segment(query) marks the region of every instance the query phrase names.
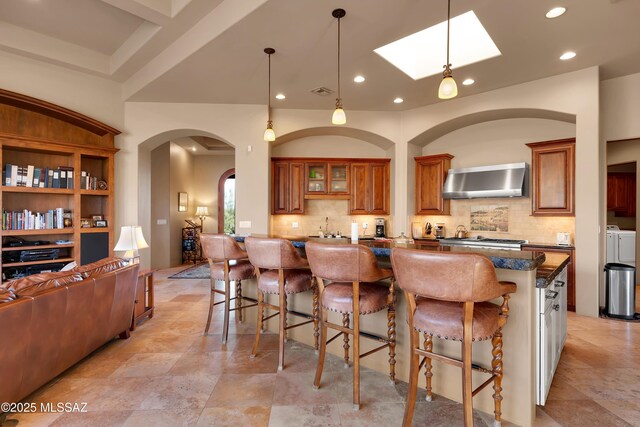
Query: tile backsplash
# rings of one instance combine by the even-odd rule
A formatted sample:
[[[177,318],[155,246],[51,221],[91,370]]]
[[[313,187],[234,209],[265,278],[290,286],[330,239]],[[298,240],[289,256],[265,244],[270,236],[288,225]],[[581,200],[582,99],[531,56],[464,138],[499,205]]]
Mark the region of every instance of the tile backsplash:
[[[571,236],[571,242],[575,245],[575,217],[545,217],[531,216],[531,202],[529,198],[485,199],[451,200],[451,216],[410,216],[410,222],[421,222],[423,231],[426,222],[434,223],[444,223],[446,237],[454,237],[458,225],[464,225],[468,232],[468,237],[482,236],[495,238],[514,239],[525,239],[533,242],[556,243],[556,232],[569,232]],[[508,232],[470,231],[470,214],[473,207],[481,206],[509,206]]]
[[[293,236],[317,236],[321,227],[324,232],[326,225],[326,220],[328,216],[328,228],[330,232],[340,231],[342,235],[350,236],[351,224],[354,220],[359,223],[359,235],[373,236],[375,232],[375,218],[382,218],[386,219],[387,235],[392,235],[392,221],[390,216],[376,215],[348,215],[348,200],[321,200],[305,200],[305,215],[271,215],[270,230],[271,234]],[[365,223],[369,225],[366,230],[362,227]],[[298,223],[298,228],[293,228],[294,223]]]

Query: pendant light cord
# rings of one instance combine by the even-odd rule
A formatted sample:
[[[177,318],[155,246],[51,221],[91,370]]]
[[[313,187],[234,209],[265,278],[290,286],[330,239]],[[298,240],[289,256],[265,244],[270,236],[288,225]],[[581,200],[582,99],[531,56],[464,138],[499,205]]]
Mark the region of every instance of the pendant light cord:
[[[450,67],[449,57],[449,53],[450,47],[449,48],[450,42],[450,8],[451,0],[448,0],[448,10],[447,31],[447,61],[446,68],[449,69]]]
[[[271,119],[270,115],[271,111],[270,105],[271,95],[270,97],[271,89],[271,54],[268,54],[268,118],[269,122]]]
[[[337,59],[337,66],[338,70],[337,74],[338,78],[338,98],[341,99],[341,95],[340,76],[340,56],[341,58],[340,51],[341,42],[340,44],[341,36],[340,26],[341,18],[338,18],[338,38]]]

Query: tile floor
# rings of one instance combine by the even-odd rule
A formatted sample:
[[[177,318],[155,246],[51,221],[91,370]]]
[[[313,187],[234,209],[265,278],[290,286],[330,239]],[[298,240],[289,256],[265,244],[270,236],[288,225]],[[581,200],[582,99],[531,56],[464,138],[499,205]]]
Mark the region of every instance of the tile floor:
[[[263,350],[255,360],[249,359],[254,329],[253,325],[232,322],[228,346],[221,348],[219,335],[202,336],[208,308],[208,280],[167,280],[179,268],[156,273],[156,312],[153,319],[140,325],[129,340],[114,340],[33,394],[26,400],[34,402],[88,402],[88,413],[60,414],[12,414],[7,418],[6,426],[297,426],[399,426],[402,420],[407,384],[400,382],[392,386],[385,375],[366,369],[362,373],[362,410],[353,412],[351,402],[351,371],[344,368],[342,359],[328,355],[323,379],[324,387],[316,391],[311,388],[316,359],[312,348],[290,341],[287,345],[287,365],[284,372],[277,372],[277,335],[268,334],[260,341]],[[640,426],[640,365],[640,324],[571,316],[569,320],[569,336],[546,407],[538,409],[537,426]],[[462,424],[462,406],[440,396],[430,403],[419,401],[416,406],[414,425],[447,426]],[[492,425],[492,415],[476,413],[475,426]],[[210,330],[221,331],[222,315],[219,306]]]

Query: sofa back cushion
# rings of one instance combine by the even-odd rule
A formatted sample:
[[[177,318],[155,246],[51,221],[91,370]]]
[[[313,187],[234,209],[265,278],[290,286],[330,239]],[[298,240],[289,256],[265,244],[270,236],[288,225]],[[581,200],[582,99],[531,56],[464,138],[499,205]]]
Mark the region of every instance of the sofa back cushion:
[[[8,302],[10,302],[16,299],[16,295],[11,291],[2,289],[4,290],[0,290],[0,304]]]
[[[43,273],[32,275],[12,281],[7,284],[7,290],[12,291],[17,297],[31,296],[48,289],[54,288],[77,282],[82,281],[83,277],[79,273],[73,272],[65,272],[63,273],[57,272],[51,273]]]
[[[72,270],[73,272],[81,274],[83,278],[88,278],[97,275],[107,273],[124,267],[128,264],[125,259],[114,257],[109,258],[105,258],[96,262],[84,265],[77,267]]]

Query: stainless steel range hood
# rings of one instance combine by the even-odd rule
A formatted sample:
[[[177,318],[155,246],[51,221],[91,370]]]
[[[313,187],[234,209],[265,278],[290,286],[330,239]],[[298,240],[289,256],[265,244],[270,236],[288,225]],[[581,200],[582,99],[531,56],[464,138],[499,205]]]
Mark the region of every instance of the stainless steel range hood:
[[[450,169],[444,185],[443,196],[446,199],[487,198],[510,197],[528,197],[529,166],[525,162],[487,166],[455,169]]]

